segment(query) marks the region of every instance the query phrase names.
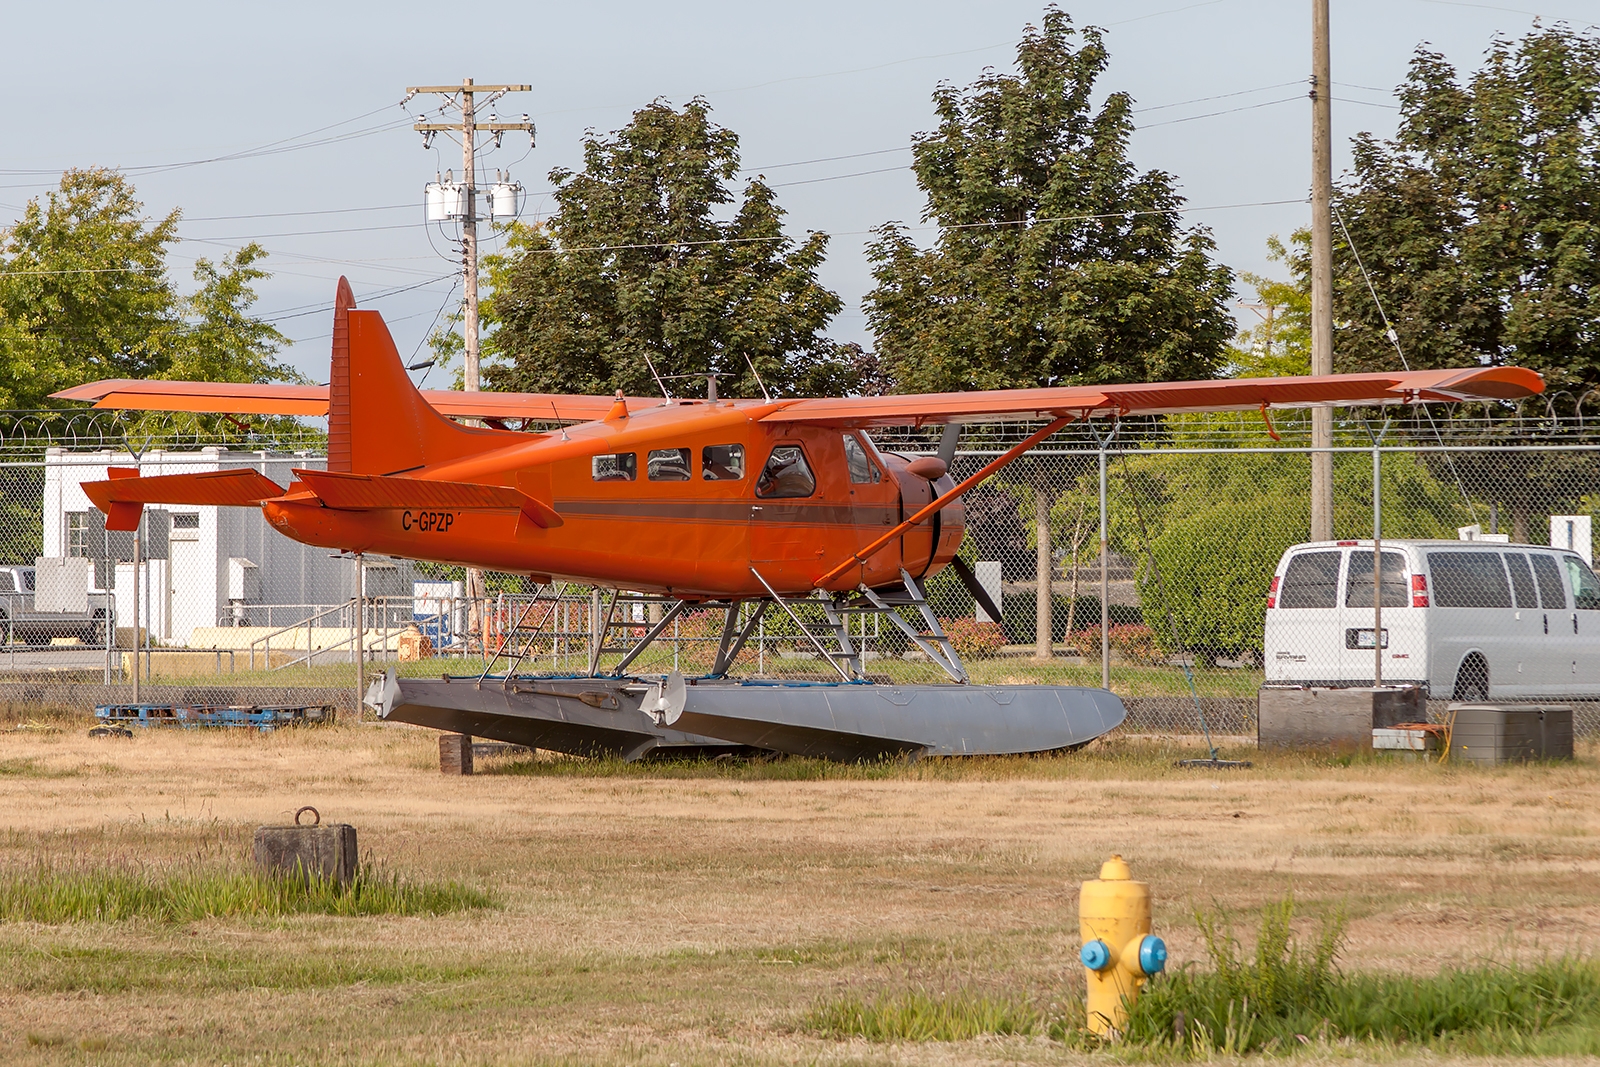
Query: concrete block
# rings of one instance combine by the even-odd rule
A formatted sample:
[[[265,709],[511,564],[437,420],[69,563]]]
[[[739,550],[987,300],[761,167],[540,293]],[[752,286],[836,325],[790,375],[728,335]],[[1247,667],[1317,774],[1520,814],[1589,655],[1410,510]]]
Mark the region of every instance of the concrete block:
[[[1426,703],[1422,691],[1417,687],[1373,688],[1295,688],[1263,687],[1258,694],[1257,722],[1259,747],[1331,747],[1371,750],[1373,729],[1394,727],[1397,723],[1426,721]]]
[[[260,826],[255,833],[253,855],[256,866],[264,872],[287,877],[320,877],[345,885],[354,879],[357,869],[357,835],[354,827],[347,824]]]
[[[448,775],[473,775],[473,749],[472,740],[469,735],[450,733],[441,733],[439,740],[440,773]]]

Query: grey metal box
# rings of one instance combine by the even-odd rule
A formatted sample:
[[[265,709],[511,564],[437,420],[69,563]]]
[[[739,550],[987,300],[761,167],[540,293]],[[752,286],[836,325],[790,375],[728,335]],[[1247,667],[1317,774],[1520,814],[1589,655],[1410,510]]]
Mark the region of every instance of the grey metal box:
[[[1574,755],[1573,709],[1569,706],[1553,705],[1544,705],[1539,707],[1542,730],[1541,756],[1545,759],[1572,759]]]

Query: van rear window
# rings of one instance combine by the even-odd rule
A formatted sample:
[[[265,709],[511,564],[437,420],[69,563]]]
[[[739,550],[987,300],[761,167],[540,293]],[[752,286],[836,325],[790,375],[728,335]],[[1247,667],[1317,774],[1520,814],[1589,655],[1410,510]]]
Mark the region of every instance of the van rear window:
[[[1383,551],[1381,572],[1382,607],[1405,607],[1410,605],[1410,592],[1403,553]],[[1356,548],[1350,554],[1346,601],[1346,606],[1371,608],[1373,599],[1372,551]]]
[[[1296,555],[1291,559],[1279,591],[1278,606],[1284,608],[1333,608],[1337,606],[1337,588],[1341,557],[1340,552],[1313,552]]]
[[[16,592],[15,583],[13,576],[10,572],[4,571],[0,571],[0,593],[12,593]]]
[[[1437,607],[1512,608],[1511,590],[1498,552],[1454,552],[1428,552],[1433,602]]]

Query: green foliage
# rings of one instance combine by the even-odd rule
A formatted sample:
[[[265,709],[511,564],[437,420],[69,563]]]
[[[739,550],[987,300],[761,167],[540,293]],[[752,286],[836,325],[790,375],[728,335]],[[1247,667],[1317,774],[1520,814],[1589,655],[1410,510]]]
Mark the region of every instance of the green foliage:
[[[551,171],[558,211],[543,224],[512,226],[507,251],[486,261],[493,295],[484,304],[485,320],[496,328],[485,341],[486,379],[496,389],[578,393],[657,392],[646,357],[663,377],[719,372],[722,395],[760,396],[746,364],[747,356],[773,393],[836,395],[860,387],[872,361],[855,346],[836,344],[820,334],[842,304],[816,277],[829,238],[813,231],[797,246],[782,230],[783,211],[763,179],[750,180],[740,201],[725,186],[739,174],[738,136],[710,121],[710,107],[698,97],[679,111],[660,99],[635,113],[629,124],[606,139],[591,133],[586,139],[584,169]],[[678,395],[702,395],[703,383],[668,382]],[[736,204],[726,222],[717,217]]]
[[[1199,1059],[1254,1053],[1288,1053],[1304,1045],[1326,1046],[1352,1040],[1414,1045],[1458,1053],[1592,1053],[1600,1049],[1600,966],[1588,959],[1557,958],[1529,967],[1485,965],[1447,969],[1433,976],[1340,972],[1334,965],[1343,945],[1344,928],[1341,916],[1325,918],[1312,945],[1302,946],[1292,934],[1293,902],[1285,899],[1264,909],[1254,952],[1248,957],[1214,916],[1197,916],[1212,967],[1210,971],[1183,969],[1152,981],[1132,1008],[1124,1038],[1142,1054]]]
[[[151,224],[127,179],[113,170],[93,169],[65,171],[56,191],[30,201],[18,222],[0,234],[0,409],[60,406],[48,394],[99,378],[159,378],[241,382],[300,380],[288,367],[273,358],[287,340],[269,323],[251,316],[255,283],[269,276],[257,265],[267,253],[253,242],[226,257],[219,265],[202,257],[193,271],[200,288],[186,299],[175,292],[165,270],[168,246],[176,240],[177,210]]]
[[[990,621],[980,622],[972,615],[953,618],[941,619],[941,627],[962,660],[986,659],[996,657],[1006,642],[1006,636],[998,623]]]
[[[852,996],[818,1006],[805,1017],[803,1027],[824,1036],[839,1038],[859,1037],[878,1042],[921,1041],[962,1041],[989,1034],[1030,1035],[1044,1030],[1045,1020],[1039,1011],[1021,1000],[962,993],[935,995],[920,990],[882,996],[869,1001]]]
[[[1183,230],[1175,210],[1183,204],[1173,177],[1159,170],[1137,173],[1127,158],[1132,99],[1114,91],[1095,109],[1096,82],[1110,59],[1099,29],[1075,30],[1068,15],[1052,6],[1017,46],[1017,75],[988,73],[964,91],[945,84],[933,94],[939,128],[915,139],[913,170],[928,199],[924,215],[942,230],[934,249],[920,250],[900,224],[885,224],[869,249],[876,285],[864,302],[880,353],[901,390],[911,392],[1211,377],[1221,366],[1234,326],[1228,310],[1232,274],[1212,261],[1213,241],[1204,229]]]
[[[1240,278],[1255,290],[1258,319],[1255,325],[1241,331],[1231,353],[1230,376],[1252,378],[1310,374],[1310,317],[1309,274],[1305,278],[1306,284],[1281,281],[1242,271]],[[1268,257],[1271,261],[1289,263],[1290,252],[1275,234],[1268,241]],[[1290,241],[1303,259],[1311,242],[1309,228],[1294,231]]]
[[[95,378],[153,376],[166,367],[181,327],[165,270],[166,247],[176,239],[177,210],[151,225],[126,178],[109,170],[66,170],[56,191],[29,201],[20,219],[0,237],[0,408],[48,407],[47,394]]]
[[[149,919],[164,922],[190,922],[213,917],[262,916],[274,917],[305,913],[344,916],[389,914],[430,915],[494,905],[485,893],[456,883],[408,883],[396,876],[361,871],[347,887],[330,880],[269,877],[253,872],[190,865],[170,869],[59,867],[42,864],[0,880],[0,922],[69,923]]]
[[[268,253],[254,241],[224,257],[220,266],[205,258],[196,259],[193,275],[201,288],[178,304],[189,324],[160,377],[168,379],[247,383],[305,380],[273,357],[288,341],[273,325],[249,313],[257,298],[253,284],[271,276],[257,265]]]
[[[1600,381],[1600,166],[1600,36],[1560,25],[1535,27],[1519,41],[1493,40],[1483,67],[1463,81],[1442,55],[1419,46],[1398,94],[1402,114],[1394,140],[1354,139],[1354,176],[1339,193],[1338,206],[1413,367],[1471,366],[1479,362],[1513,363],[1543,372],[1561,410],[1570,412],[1580,394]],[[1336,370],[1390,369],[1399,364],[1370,296],[1337,226],[1335,318],[1343,323],[1336,346]]]

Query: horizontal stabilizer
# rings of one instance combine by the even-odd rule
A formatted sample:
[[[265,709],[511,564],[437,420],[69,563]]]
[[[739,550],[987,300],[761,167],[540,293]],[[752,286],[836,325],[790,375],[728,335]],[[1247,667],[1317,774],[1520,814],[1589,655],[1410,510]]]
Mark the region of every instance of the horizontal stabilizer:
[[[546,528],[561,526],[564,520],[551,507],[513,488],[495,485],[388,476],[351,474],[318,470],[295,470],[294,474],[329,507],[350,510],[425,508],[476,510],[518,510],[536,526]]]
[[[142,477],[132,468],[109,468],[109,480],[82,483],[82,488],[94,504],[108,515],[107,529],[134,530],[143,504],[171,504],[205,506],[257,506],[264,500],[280,496],[284,490],[271,480],[252,468],[238,468],[219,471]]]

